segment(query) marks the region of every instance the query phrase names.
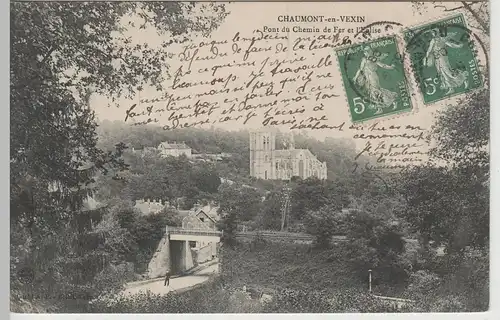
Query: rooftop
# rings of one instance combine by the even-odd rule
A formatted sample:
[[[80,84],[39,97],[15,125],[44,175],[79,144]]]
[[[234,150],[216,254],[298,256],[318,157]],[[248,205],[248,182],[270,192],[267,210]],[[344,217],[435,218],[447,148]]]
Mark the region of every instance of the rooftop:
[[[218,219],[218,215],[217,211],[219,207],[215,206],[210,206],[208,205],[206,206],[194,208],[190,210],[177,210],[180,216],[184,218],[191,215],[197,215],[202,211],[215,221],[219,220]]]
[[[294,157],[302,152],[305,154],[309,154],[314,155],[307,149],[283,149],[279,150],[276,150],[274,151],[277,156],[283,156],[281,157],[290,156]]]
[[[138,200],[137,202],[136,200],[135,208],[139,209],[143,214],[155,213],[160,211],[166,206],[160,202],[154,201],[150,201]]]
[[[172,142],[163,142],[157,147],[160,149],[189,149],[191,148],[184,143],[185,142],[180,143]]]

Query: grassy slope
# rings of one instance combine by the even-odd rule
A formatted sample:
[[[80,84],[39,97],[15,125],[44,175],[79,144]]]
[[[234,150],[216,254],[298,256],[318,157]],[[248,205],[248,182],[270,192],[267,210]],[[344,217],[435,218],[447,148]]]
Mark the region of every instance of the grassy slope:
[[[310,251],[306,245],[289,245],[273,243],[267,243],[256,249],[251,249],[250,245],[240,245],[235,249],[225,248],[223,254],[224,274],[229,276],[232,283],[238,286],[246,285],[270,290],[282,288],[318,290],[326,290],[330,292],[335,292],[343,289],[366,290],[366,284],[354,275],[342,257],[342,247],[337,247],[328,251]]]

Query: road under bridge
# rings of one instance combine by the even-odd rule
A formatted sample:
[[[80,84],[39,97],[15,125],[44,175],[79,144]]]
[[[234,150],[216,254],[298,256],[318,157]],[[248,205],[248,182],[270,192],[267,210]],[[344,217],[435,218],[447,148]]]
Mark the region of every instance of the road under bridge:
[[[199,242],[210,243],[216,245],[220,243],[222,233],[215,230],[204,230],[180,228],[167,226],[165,234],[161,240],[153,257],[148,266],[148,278],[151,279],[164,276],[168,270],[172,275],[181,274],[186,271],[191,269],[196,265],[196,261],[193,259],[193,255],[191,247],[191,242]],[[214,251],[211,255],[218,255]]]

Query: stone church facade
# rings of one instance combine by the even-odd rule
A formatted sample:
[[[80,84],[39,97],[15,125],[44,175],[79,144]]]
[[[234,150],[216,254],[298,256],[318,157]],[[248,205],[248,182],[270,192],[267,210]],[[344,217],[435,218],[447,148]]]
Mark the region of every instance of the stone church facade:
[[[295,149],[292,140],[289,144],[287,149],[281,150],[276,150],[276,134],[271,131],[255,131],[250,133],[250,176],[267,180],[289,180],[292,176],[297,176],[303,179],[311,177],[316,177],[319,179],[327,179],[327,167],[325,162],[320,162],[312,152],[307,149]]]

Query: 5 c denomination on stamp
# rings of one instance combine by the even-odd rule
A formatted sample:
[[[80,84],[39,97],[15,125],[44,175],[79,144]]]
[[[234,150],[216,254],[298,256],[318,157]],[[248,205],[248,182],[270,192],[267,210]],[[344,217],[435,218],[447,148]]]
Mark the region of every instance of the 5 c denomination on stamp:
[[[385,37],[349,46],[336,51],[346,95],[348,101],[352,122],[360,122],[380,117],[412,110],[412,103],[403,66],[403,60],[394,35]]]
[[[406,51],[409,56],[412,66],[414,75],[421,92],[424,103],[430,104],[443,99],[468,92],[483,85],[482,78],[480,74],[473,41],[471,39],[471,31],[467,28],[465,18],[461,13],[450,17],[405,30],[403,34],[406,44]]]

